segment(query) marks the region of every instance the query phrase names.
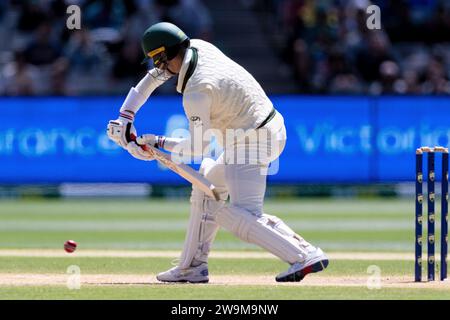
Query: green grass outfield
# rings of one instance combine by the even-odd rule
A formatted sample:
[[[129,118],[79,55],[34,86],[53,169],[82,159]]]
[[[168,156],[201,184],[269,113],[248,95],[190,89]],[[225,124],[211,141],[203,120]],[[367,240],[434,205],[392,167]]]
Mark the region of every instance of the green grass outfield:
[[[209,266],[211,282],[206,285],[178,285],[157,283],[155,274],[171,267],[170,263],[177,255],[183,243],[189,208],[188,201],[132,200],[42,200],[0,201],[0,299],[276,299],[450,299],[450,286],[446,283],[413,283],[414,207],[411,201],[395,199],[345,200],[309,199],[266,201],[265,212],[279,216],[308,240],[330,254],[330,266],[325,272],[308,276],[302,283],[278,284],[273,280],[275,275],[287,268],[286,264],[266,254],[257,247],[245,243],[224,231],[220,231],[214,243]],[[81,270],[81,290],[70,290],[65,286],[71,275],[66,269],[74,264]],[[73,254],[66,254],[61,247],[67,238],[78,241],[79,249]],[[380,272],[380,289],[368,289],[367,284],[373,276],[372,267]]]

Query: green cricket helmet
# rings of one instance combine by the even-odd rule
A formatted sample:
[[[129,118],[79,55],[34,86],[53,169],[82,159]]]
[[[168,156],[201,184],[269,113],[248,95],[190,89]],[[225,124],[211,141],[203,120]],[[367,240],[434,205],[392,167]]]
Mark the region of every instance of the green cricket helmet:
[[[165,22],[161,22],[153,25],[144,32],[142,39],[142,47],[146,57],[144,61],[146,63],[149,59],[153,59],[154,64],[157,68],[162,63],[172,59],[178,54],[180,47],[184,45],[187,47],[190,39],[182,30],[172,23]]]

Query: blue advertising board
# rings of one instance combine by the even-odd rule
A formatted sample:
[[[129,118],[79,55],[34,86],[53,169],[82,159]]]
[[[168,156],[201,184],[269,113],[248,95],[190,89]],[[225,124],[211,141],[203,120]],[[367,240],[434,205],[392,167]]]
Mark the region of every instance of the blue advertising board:
[[[287,145],[277,164],[276,174],[269,176],[270,181],[280,183],[362,183],[408,181],[414,180],[414,152],[417,147],[423,145],[437,145],[450,146],[450,97],[421,97],[307,96],[276,96],[271,98],[278,111],[284,116],[288,138]],[[138,161],[109,140],[105,131],[108,120],[116,118],[124,97],[49,98],[0,98],[0,110],[3,120],[0,129],[0,184],[79,182],[145,182],[159,184],[170,184],[183,182],[182,178],[153,162]],[[187,121],[184,115],[180,97],[152,97],[140,111],[136,121],[138,132],[171,135],[186,131]]]

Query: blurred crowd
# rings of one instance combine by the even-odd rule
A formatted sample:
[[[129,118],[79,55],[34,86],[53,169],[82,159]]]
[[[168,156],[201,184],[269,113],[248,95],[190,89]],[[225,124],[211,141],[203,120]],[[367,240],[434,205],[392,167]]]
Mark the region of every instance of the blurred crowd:
[[[365,94],[450,94],[450,1],[446,0],[261,0],[254,0],[253,5],[258,9],[271,14],[265,19],[267,30],[272,30],[281,37],[280,53],[287,64],[294,68],[300,91],[308,93]],[[381,30],[370,30],[366,24],[369,14],[365,11],[372,3],[380,6],[381,20]]]
[[[168,21],[177,24],[191,36],[209,40],[211,33],[211,21],[208,11],[199,0],[80,0],[76,1],[60,0],[1,0],[0,5],[0,95],[62,95],[123,94],[144,75],[148,66],[140,64],[145,56],[140,45],[140,38],[146,28],[159,21]],[[65,24],[70,15],[66,11],[70,4],[77,4],[81,9],[81,30],[69,30]]]
[[[341,94],[450,94],[450,0],[238,0],[259,12],[266,12],[262,21],[264,33],[271,34],[274,49],[289,68],[293,69],[300,93]],[[177,24],[192,37],[212,40],[212,23],[210,13],[201,0],[2,0],[0,4],[0,95],[64,95],[123,94],[143,76],[148,66],[141,64],[143,55],[139,38],[147,27],[159,21],[168,21]],[[67,7],[71,4],[80,5],[82,27],[79,31],[66,28]],[[382,30],[368,30],[366,8],[373,3],[381,8]],[[170,85],[161,89],[174,92]]]

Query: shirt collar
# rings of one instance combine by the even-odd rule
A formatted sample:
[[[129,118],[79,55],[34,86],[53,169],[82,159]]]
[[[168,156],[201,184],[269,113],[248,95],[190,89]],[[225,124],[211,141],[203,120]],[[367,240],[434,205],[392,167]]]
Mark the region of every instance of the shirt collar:
[[[178,78],[177,87],[176,86],[177,92],[182,93],[182,89],[187,70],[188,70],[189,65],[193,55],[192,50],[188,49],[185,54],[179,74]]]

